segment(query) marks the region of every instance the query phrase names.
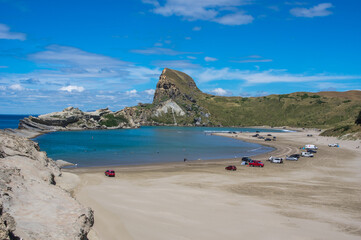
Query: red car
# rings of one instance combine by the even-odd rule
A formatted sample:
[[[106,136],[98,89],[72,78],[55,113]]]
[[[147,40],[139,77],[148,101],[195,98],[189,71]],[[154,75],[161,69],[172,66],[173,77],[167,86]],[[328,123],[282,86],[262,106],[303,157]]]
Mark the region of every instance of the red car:
[[[115,177],[115,171],[113,170],[106,170],[105,172],[105,176],[111,177]]]
[[[260,167],[264,167],[264,164],[260,161],[252,160],[249,162],[249,166],[256,167],[254,166]]]
[[[230,166],[225,167],[226,170],[235,171],[237,170],[236,166],[232,165],[228,165]]]

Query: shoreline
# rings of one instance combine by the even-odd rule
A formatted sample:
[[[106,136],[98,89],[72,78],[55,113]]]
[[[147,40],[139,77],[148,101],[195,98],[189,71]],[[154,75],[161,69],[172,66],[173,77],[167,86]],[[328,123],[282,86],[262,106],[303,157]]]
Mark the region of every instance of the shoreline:
[[[336,138],[318,136],[318,130],[305,130],[301,132],[271,133],[278,138],[273,142],[266,142],[251,137],[252,133],[232,134],[220,134],[226,137],[231,137],[247,141],[270,145],[276,149],[270,152],[252,157],[265,163],[265,168],[250,168],[246,166],[240,166],[240,159],[227,159],[215,161],[192,161],[173,163],[165,163],[149,166],[117,167],[115,179],[104,177],[105,168],[80,168],[64,172],[69,184],[69,190],[77,200],[95,210],[95,225],[89,236],[89,240],[106,239],[127,239],[131,240],[146,239],[230,239],[248,238],[259,240],[267,238],[274,239],[360,239],[361,217],[359,213],[361,209],[361,161],[358,157],[361,153],[359,141],[336,140]],[[316,144],[320,148],[314,158],[302,158],[297,161],[286,161],[282,164],[273,164],[265,161],[270,155],[283,157],[287,154],[299,152],[303,144]],[[225,171],[224,166],[234,162],[238,169],[236,172]],[[326,145],[336,141],[340,143],[340,148],[331,148]],[[262,226],[263,231],[256,231],[255,226]],[[306,134],[314,134],[307,138]]]

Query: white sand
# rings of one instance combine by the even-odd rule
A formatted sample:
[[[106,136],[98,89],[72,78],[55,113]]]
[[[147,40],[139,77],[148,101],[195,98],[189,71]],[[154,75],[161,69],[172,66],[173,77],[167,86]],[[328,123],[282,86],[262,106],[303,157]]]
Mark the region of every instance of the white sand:
[[[299,147],[305,144],[315,144],[319,146],[319,151],[314,158],[302,158],[296,162],[287,161],[283,164],[273,164],[265,161],[271,153],[255,157],[265,163],[265,168],[251,168],[247,166],[240,166],[240,160],[224,160],[204,163],[199,161],[183,163],[133,167],[123,167],[115,168],[117,176],[113,178],[106,178],[103,173],[105,169],[100,168],[71,170],[82,180],[75,193],[76,198],[83,204],[95,210],[95,223],[93,232],[89,235],[90,239],[221,239],[361,239],[361,149],[356,147],[361,145],[360,141],[340,141],[333,138],[318,137],[318,132],[312,131],[293,133],[272,133],[278,141],[265,143],[278,148],[271,155],[283,157],[287,154],[300,152]],[[238,138],[265,144],[264,141],[250,137],[250,133],[238,134]],[[238,170],[234,172],[225,171],[224,167],[230,163],[236,163]],[[340,143],[340,148],[329,148],[327,143]],[[315,137],[305,137],[311,133]]]

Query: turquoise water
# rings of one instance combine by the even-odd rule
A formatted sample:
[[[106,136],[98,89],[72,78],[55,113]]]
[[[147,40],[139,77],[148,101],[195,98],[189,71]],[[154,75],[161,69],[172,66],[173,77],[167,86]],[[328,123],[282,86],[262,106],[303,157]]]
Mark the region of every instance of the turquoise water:
[[[186,158],[189,160],[195,160],[199,159],[203,160],[229,158],[244,156],[250,156],[271,151],[272,148],[224,137],[214,136],[210,135],[208,131],[245,131],[254,132],[262,129],[236,128],[213,128],[191,127],[142,127],[138,129],[102,130],[76,131],[66,132],[57,132],[40,136],[35,139],[39,144],[42,151],[46,151],[49,157],[53,158],[54,160],[61,159],[78,164],[78,167],[100,166],[131,165],[166,162],[181,162]],[[279,132],[280,130],[271,129],[270,131]]]

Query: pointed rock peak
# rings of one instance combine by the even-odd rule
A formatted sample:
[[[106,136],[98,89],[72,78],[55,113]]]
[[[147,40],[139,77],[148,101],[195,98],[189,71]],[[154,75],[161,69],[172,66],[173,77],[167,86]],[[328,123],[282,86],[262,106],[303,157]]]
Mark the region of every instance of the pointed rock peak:
[[[164,68],[157,84],[156,89],[154,96],[153,103],[158,103],[166,101],[170,99],[174,100],[180,97],[182,98],[185,96],[193,96],[193,97],[202,93],[198,88],[195,83],[193,79],[188,75],[182,72],[168,68]]]

